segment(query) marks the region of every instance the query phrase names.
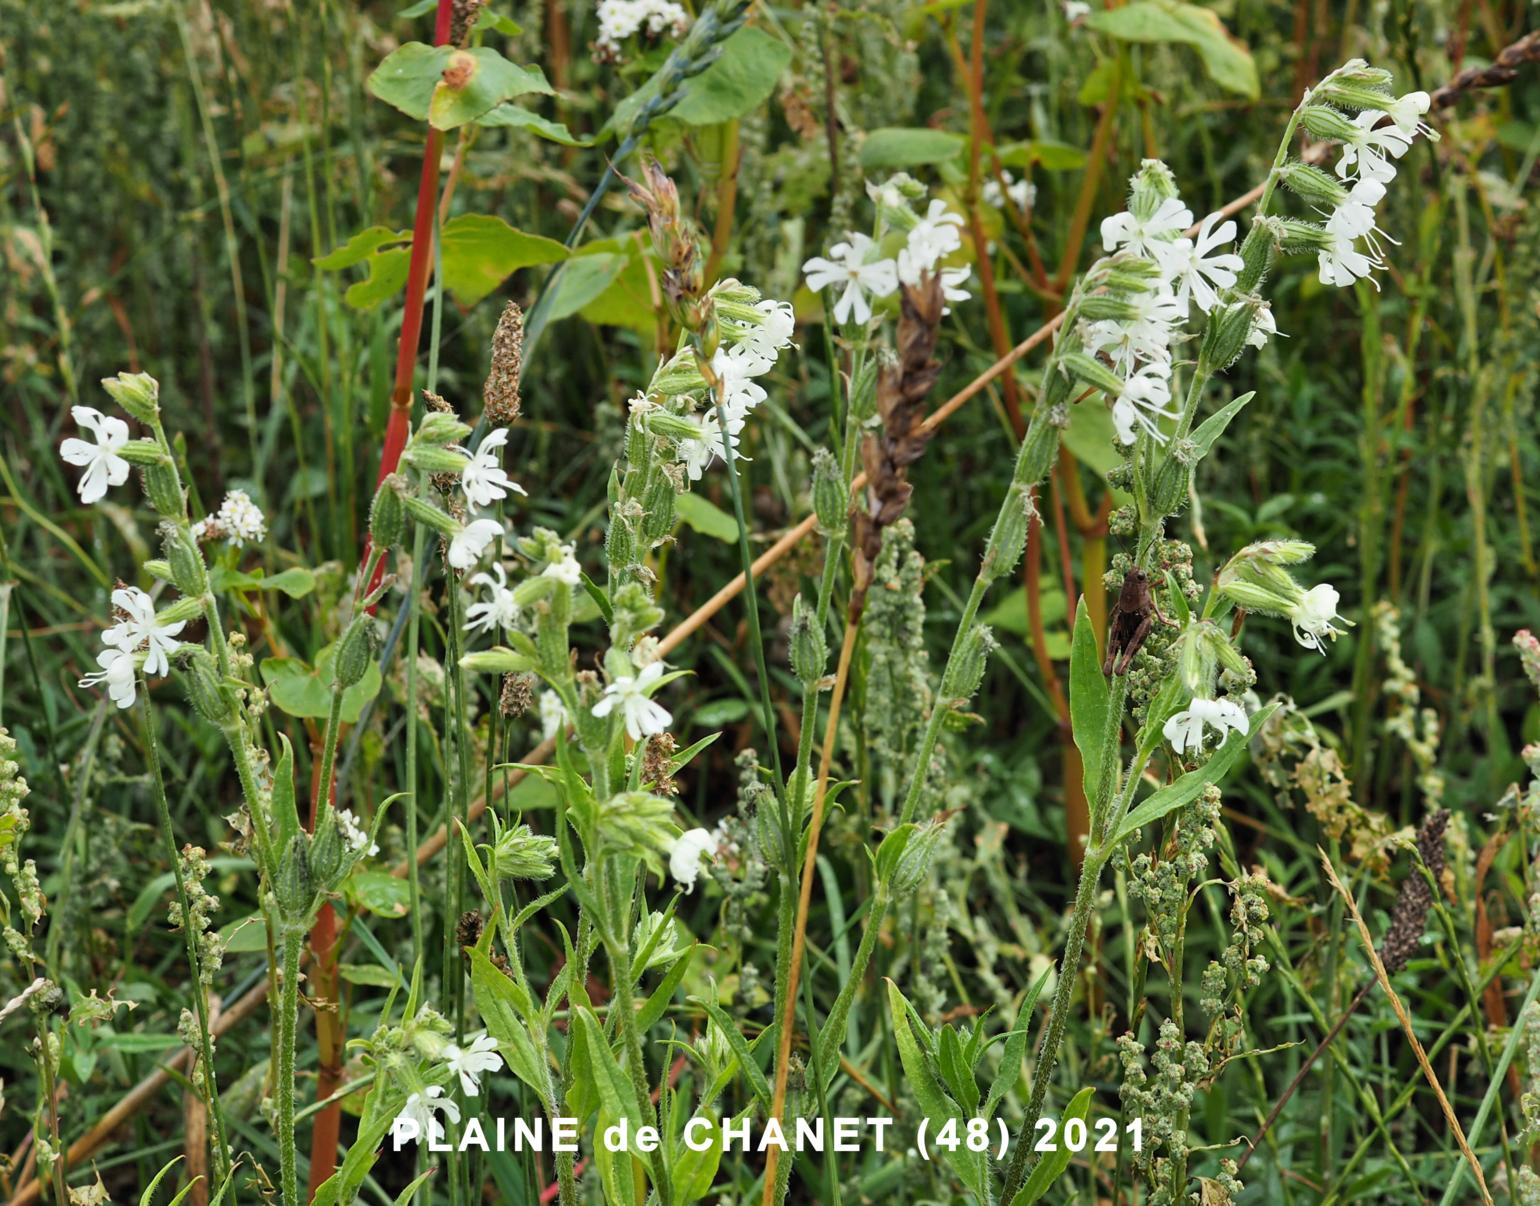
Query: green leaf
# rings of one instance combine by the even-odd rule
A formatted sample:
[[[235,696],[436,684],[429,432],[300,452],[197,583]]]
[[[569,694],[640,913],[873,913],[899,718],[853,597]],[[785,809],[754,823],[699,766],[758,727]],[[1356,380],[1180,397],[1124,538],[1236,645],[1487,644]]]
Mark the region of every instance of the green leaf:
[[[1095,632],[1084,597],[1079,600],[1072,642],[1070,665],[1069,701],[1073,740],[1080,753],[1083,766],[1083,785],[1088,805],[1094,809],[1099,796],[1104,770],[1102,765],[1109,711],[1109,694]]]
[[[964,1111],[945,1093],[937,1082],[911,1027],[910,1006],[891,979],[887,984],[894,1034],[909,1090],[930,1123],[929,1131],[932,1156],[936,1150],[936,1135],[946,1121],[955,1119],[959,1128],[966,1123]],[[962,1148],[951,1150],[941,1149],[942,1154],[959,1178],[982,1200],[986,1200],[987,1172],[980,1158]]]
[[[685,493],[676,496],[675,503],[676,513],[683,522],[696,532],[730,544],[736,544],[738,537],[738,525],[736,519],[700,495],[693,493]]]
[[[771,96],[777,81],[791,59],[791,47],[761,28],[746,25],[723,43],[721,56],[702,73],[687,83],[683,99],[666,115],[671,119],[698,126],[712,125],[742,117],[760,106]]]
[[[371,93],[417,120],[429,120],[436,128],[446,130],[468,123],[507,99],[527,93],[553,93],[539,67],[520,67],[510,62],[494,49],[486,47],[465,50],[410,41],[391,53],[367,79]],[[447,69],[458,82],[453,86],[444,78]]]
[[[734,1021],[720,1007],[715,1001],[691,997],[690,1001],[699,1005],[707,1012],[722,1031],[741,1068],[750,1087],[767,1111],[772,1105],[772,1093],[769,1083]],[[756,1044],[775,1029],[773,1025],[762,1033]]]
[[[1087,1120],[1095,1087],[1087,1086],[1079,1091],[1069,1103],[1059,1121],[1055,1145],[1037,1164],[1021,1189],[1012,1200],[1011,1206],[1030,1206],[1038,1201],[1064,1172],[1075,1154],[1063,1138],[1063,1127],[1071,1119]]]
[[[332,666],[337,647],[332,643],[321,650],[314,669],[298,658],[268,658],[261,663],[260,672],[274,704],[287,714],[298,717],[327,718],[331,702]],[[360,681],[343,692],[341,718],[346,723],[356,722],[366,702],[378,693],[382,680],[378,665],[371,661]]]
[[[504,103],[491,109],[477,118],[476,124],[485,128],[502,128],[526,130],[545,140],[572,147],[586,148],[594,145],[594,139],[575,136],[568,129],[566,125],[543,117],[524,107],[510,103]]]
[[[1065,143],[1049,140],[1017,142],[1000,148],[995,155],[1002,166],[1024,169],[1037,165],[1048,171],[1064,171],[1077,170],[1085,166],[1088,158],[1087,151]]]
[[[1183,775],[1174,782],[1156,791],[1126,815],[1107,848],[1109,853],[1148,825],[1192,801],[1207,785],[1219,782],[1239,761],[1248,748],[1249,734],[1232,731],[1204,765]],[[1272,702],[1250,717],[1249,732],[1258,732],[1279,705]]]
[[[214,568],[210,573],[211,584],[214,590],[244,592],[263,590],[277,590],[294,599],[301,598],[313,592],[316,585],[315,574],[308,568],[294,566],[268,577],[260,568],[250,573],[219,567]]]
[[[559,241],[517,230],[502,219],[491,215],[463,214],[452,219],[442,228],[442,268],[444,284],[463,305],[473,305],[495,289],[510,274],[520,268],[556,262],[567,258],[568,250]]]
[[[1191,433],[1191,438],[1198,451],[1199,457],[1207,454],[1213,444],[1223,433],[1232,419],[1256,395],[1253,390],[1234,399],[1208,418]]]
[[[548,311],[553,322],[576,314],[601,297],[627,267],[625,255],[606,252],[586,252],[581,250],[569,259],[550,286],[553,292]]]
[[[496,1040],[507,1067],[535,1092],[548,1111],[552,1109],[549,1072],[542,1061],[524,1018],[534,1011],[533,1002],[520,1000],[520,993],[514,981],[494,965],[484,951],[472,947],[468,952],[471,962],[471,978],[477,1005],[488,1032]]]
[[[408,229],[396,231],[382,225],[375,225],[355,234],[343,245],[324,256],[313,258],[312,262],[315,267],[323,271],[336,271],[362,263],[382,248],[392,244],[411,241],[412,232]]]
[[[1207,73],[1222,88],[1255,100],[1260,95],[1259,80],[1254,62],[1247,47],[1230,36],[1216,14],[1204,7],[1175,0],[1136,0],[1122,7],[1093,13],[1085,19],[1087,27],[1126,42],[1143,43],[1179,43],[1191,46],[1197,51]]]
[[[588,1064],[602,1112],[617,1120],[624,1118],[629,1122],[633,1133],[642,1123],[642,1111],[639,1107],[633,1082],[621,1069],[605,1037],[603,1025],[592,1011],[583,1006],[573,1010],[573,1022],[580,1030],[577,1038],[584,1046]]]
[[[718,1117],[714,1111],[703,1109],[698,1113],[709,1121],[712,1140],[702,1151],[681,1144],[675,1147],[672,1181],[672,1206],[684,1206],[702,1199],[710,1192],[722,1157],[724,1146],[718,1126]]]
[[[967,141],[963,135],[947,131],[924,128],[881,128],[868,133],[861,144],[859,159],[862,168],[867,171],[904,168],[946,162],[958,156],[965,148]]]
[[[399,918],[407,915],[410,905],[409,886],[405,880],[380,870],[356,870],[349,877],[344,886],[345,893],[354,904],[376,915],[389,918]]]
[[[662,1017],[692,962],[700,943],[690,946],[687,952],[673,964],[638,1012],[637,1019],[637,1030],[643,1034]]]
[[[275,768],[271,793],[271,814],[275,822],[274,844],[278,853],[287,851],[291,839],[300,832],[300,826],[294,778],[294,756],[291,744],[286,736],[280,733],[279,738],[281,752]]]
[[[345,293],[345,300],[350,307],[362,310],[371,309],[392,297],[404,288],[409,272],[410,248],[390,248],[371,256],[366,262],[370,274],[365,279],[349,286]]]
[[[1013,1029],[1005,1040],[1001,1060],[986,1098],[983,1112],[985,1117],[992,1117],[997,1106],[1014,1089],[1026,1052],[1033,1009],[1052,971],[1051,967],[1045,970],[1026,994],[1017,1012]]]
[[[139,1199],[139,1206],[151,1206],[154,1199],[155,1192],[161,1182],[183,1157],[177,1155],[159,1171],[144,1190]]]

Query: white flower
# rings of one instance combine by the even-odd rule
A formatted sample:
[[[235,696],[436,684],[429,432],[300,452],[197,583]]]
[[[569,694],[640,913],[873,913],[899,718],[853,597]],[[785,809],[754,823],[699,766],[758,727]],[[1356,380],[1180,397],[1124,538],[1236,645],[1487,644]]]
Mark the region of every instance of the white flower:
[[[486,1073],[495,1072],[502,1068],[503,1061],[497,1050],[496,1040],[484,1033],[473,1038],[468,1048],[462,1048],[451,1042],[443,1051],[445,1064],[453,1074],[458,1075],[463,1092],[468,1096],[479,1096],[479,1077]]]
[[[163,625],[157,623],[153,601],[146,593],[135,587],[123,587],[112,592],[111,601],[123,616],[118,623],[105,631],[102,638],[105,644],[133,652],[144,646],[148,647],[143,669],[147,675],[166,675],[169,671],[168,656],[178,648],[180,643],[174,639],[185,627],[185,620]]]
[[[701,431],[700,437],[682,439],[677,446],[677,457],[682,462],[691,481],[698,481],[705,470],[723,455],[722,428],[714,408],[695,419]],[[745,418],[728,413],[727,422],[727,444],[735,460],[741,459],[738,449],[740,435],[745,424]]]
[[[899,281],[910,286],[916,285],[923,274],[934,271],[941,260],[961,247],[961,234],[962,218],[948,209],[944,201],[932,198],[926,212],[909,231],[906,244],[897,256],[897,273]]]
[[[553,578],[571,587],[579,587],[582,581],[582,570],[575,557],[574,546],[569,544],[559,546],[560,559],[548,563],[543,569],[541,576]]]
[[[1431,98],[1426,91],[1415,91],[1402,96],[1390,105],[1387,112],[1398,129],[1409,137],[1420,135],[1437,139],[1436,133],[1425,123],[1419,119],[1429,111]]]
[[[510,479],[499,461],[499,453],[509,437],[508,428],[499,428],[486,434],[468,463],[461,472],[460,483],[468,501],[475,510],[488,508],[495,501],[505,498],[510,490],[524,496],[526,491]]]
[[[712,358],[712,371],[718,379],[718,392],[723,406],[730,414],[744,416],[767,398],[766,391],[752,379],[774,368],[775,356],[764,357],[744,343],[728,348],[719,348]]]
[[[598,33],[594,43],[595,55],[602,60],[619,60],[621,43],[642,31],[654,38],[665,32],[677,37],[689,26],[689,14],[673,0],[601,0],[596,11]]]
[[[1230,700],[1195,698],[1191,700],[1189,708],[1171,715],[1163,727],[1163,735],[1178,755],[1201,751],[1205,742],[1205,728],[1212,728],[1221,742],[1231,730],[1245,734],[1249,731],[1249,722],[1245,712],[1238,704]]]
[[[1337,614],[1340,593],[1330,584],[1322,583],[1305,592],[1289,611],[1296,639],[1303,647],[1325,653],[1325,639],[1335,640],[1343,630],[1336,627],[1336,622],[1349,623]]]
[[[621,711],[627,733],[635,741],[662,733],[672,721],[670,713],[647,697],[647,691],[655,685],[664,672],[664,664],[659,661],[646,666],[637,676],[620,676],[606,686],[603,698],[592,708],[593,715],[600,718],[606,717],[618,705]]]
[[[539,712],[543,739],[548,740],[554,739],[558,732],[567,726],[569,719],[566,709],[559,695],[553,690],[542,691],[539,700]]]
[[[1129,212],[1110,216],[1102,221],[1100,229],[1105,249],[1109,254],[1122,248],[1167,267],[1184,250],[1176,245],[1184,230],[1192,224],[1192,213],[1177,197],[1164,198],[1151,215],[1142,219]]]
[[[1170,401],[1169,366],[1158,364],[1148,364],[1142,366],[1125,380],[1122,389],[1113,402],[1112,417],[1120,442],[1126,445],[1134,443],[1136,437],[1135,424],[1143,427],[1157,443],[1165,443],[1167,438],[1155,423],[1155,417],[1174,418],[1180,417],[1175,412],[1165,408]]]
[[[1264,303],[1257,309],[1252,326],[1246,341],[1248,345],[1259,349],[1264,347],[1270,337],[1278,334],[1276,322],[1269,305]]]
[[[451,567],[460,570],[466,570],[475,565],[489,544],[504,533],[501,524],[493,519],[481,518],[461,527],[451,540],[448,555],[448,562]]]
[[[738,336],[738,345],[746,348],[755,355],[768,361],[773,366],[781,350],[790,345],[795,329],[795,316],[791,303],[772,299],[764,299],[753,308],[762,316],[758,323],[745,324]]]
[[[60,444],[60,456],[67,464],[87,468],[76,487],[81,501],[88,504],[95,503],[105,496],[108,487],[121,485],[127,480],[130,464],[116,452],[129,441],[129,429],[122,419],[105,415],[92,407],[74,406],[71,412],[76,424],[94,434],[95,444],[76,437],[67,438]]]
[[[1175,266],[1176,299],[1185,313],[1189,295],[1204,313],[1211,312],[1218,299],[1218,290],[1232,287],[1245,263],[1238,254],[1220,250],[1233,242],[1236,234],[1236,223],[1229,219],[1215,227],[1221,216],[1217,211],[1204,218],[1194,240],[1179,240],[1185,247],[1171,257]]]
[[[1066,21],[1073,24],[1089,16],[1091,12],[1091,5],[1083,0],[1063,0],[1062,7]]]
[[[453,1122],[458,1123],[460,1119],[460,1110],[456,1103],[443,1097],[443,1086],[429,1085],[421,1091],[411,1093],[391,1126],[395,1131],[405,1122],[414,1123],[417,1135],[427,1135],[431,1143],[442,1143],[445,1131],[437,1116],[440,1111]]]
[[[470,605],[466,610],[466,621],[464,626],[467,631],[491,631],[499,627],[510,632],[518,621],[519,609],[512,592],[506,586],[506,573],[502,564],[494,561],[490,573],[482,572],[469,579],[472,586],[483,586],[487,588],[488,598]]]
[[[1030,181],[1023,179],[1018,182],[1008,170],[1000,173],[1006,187],[1002,189],[999,180],[991,179],[984,182],[981,192],[981,198],[986,204],[1003,209],[1007,200],[1019,210],[1024,211],[1028,210],[1035,204],[1036,188]]]
[[[1357,250],[1351,237],[1336,231],[1328,231],[1331,241],[1329,246],[1318,251],[1318,266],[1319,278],[1322,283],[1343,287],[1351,285],[1359,278],[1369,279],[1378,287],[1370,274],[1376,269],[1385,266],[1378,258]]]
[[[101,669],[80,679],[78,685],[83,688],[95,687],[105,683],[110,697],[121,710],[132,706],[136,697],[136,667],[133,653],[123,648],[110,646],[98,654],[97,662]]]
[[[848,241],[835,244],[828,250],[831,258],[815,257],[805,262],[803,267],[808,287],[816,292],[836,286],[844,286],[834,308],[835,321],[842,324],[853,318],[863,324],[871,318],[871,308],[866,296],[867,291],[879,298],[891,295],[898,287],[898,267],[891,259],[867,262],[874,245],[868,235],[851,234]]]
[[[267,529],[264,514],[243,490],[230,490],[222,502],[215,519],[224,536],[231,544],[240,547],[247,543],[258,543],[266,537]]]
[[[357,854],[362,854],[371,857],[378,855],[380,847],[371,841],[369,833],[361,824],[351,809],[341,809],[336,811],[335,818],[345,844]]]
[[[1375,216],[1375,207],[1385,194],[1385,185],[1376,180],[1366,177],[1358,180],[1344,200],[1325,222],[1325,228],[1330,234],[1352,240],[1363,236],[1367,240],[1372,255],[1377,257],[1381,255],[1380,238],[1392,243],[1398,242],[1377,227]]]
[[[1399,159],[1411,145],[1413,135],[1394,122],[1390,125],[1376,126],[1382,115],[1380,111],[1367,110],[1354,117],[1353,124],[1358,131],[1352,140],[1345,143],[1335,170],[1340,178],[1348,178],[1351,171],[1359,178],[1370,178],[1383,184],[1392,181],[1397,170],[1394,160]]]
[[[673,841],[669,849],[669,863],[670,873],[688,893],[692,893],[701,868],[700,860],[703,855],[715,856],[719,843],[713,833],[703,828],[692,828]]]

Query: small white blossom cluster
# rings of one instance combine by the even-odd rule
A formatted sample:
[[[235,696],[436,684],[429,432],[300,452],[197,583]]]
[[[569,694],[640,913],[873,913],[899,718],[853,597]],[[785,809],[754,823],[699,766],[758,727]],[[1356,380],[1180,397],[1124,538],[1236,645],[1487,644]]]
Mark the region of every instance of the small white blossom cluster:
[[[1428,92],[1415,91],[1387,101],[1385,109],[1367,108],[1352,120],[1352,132],[1345,135],[1341,155],[1336,166],[1337,177],[1354,182],[1344,198],[1334,207],[1324,224],[1328,244],[1318,251],[1318,269],[1320,282],[1341,287],[1363,278],[1373,282],[1372,271],[1384,267],[1379,239],[1396,242],[1377,227],[1374,210],[1397,173],[1397,161],[1407,152],[1417,134],[1438,137],[1421,119],[1431,106]],[[1359,250],[1357,241],[1363,238],[1367,251]]]
[[[199,543],[221,538],[238,548],[248,544],[260,543],[268,535],[264,513],[243,490],[231,490],[226,495],[217,512],[191,524],[192,535]]]
[[[829,248],[828,255],[810,258],[802,265],[808,288],[816,292],[839,289],[832,311],[836,323],[867,323],[873,312],[868,296],[880,299],[893,295],[901,285],[916,286],[924,275],[939,273],[946,301],[961,302],[971,296],[962,286],[972,276],[968,266],[945,267],[942,263],[961,248],[962,217],[949,209],[942,199],[931,199],[923,214],[912,209],[911,200],[923,195],[923,188],[906,176],[897,176],[880,185],[868,184],[867,190],[879,213],[877,238],[854,232]]]
[[[457,1103],[445,1096],[443,1084],[429,1084],[410,1094],[392,1124],[392,1131],[399,1136],[427,1137],[432,1144],[442,1144],[446,1130],[439,1115],[458,1125],[462,1114]],[[495,1040],[483,1032],[473,1037],[464,1049],[453,1042],[443,1045],[438,1064],[452,1079],[458,1077],[463,1094],[469,1097],[479,1096],[481,1076],[500,1070],[504,1064]]]
[[[1007,201],[1019,211],[1026,212],[1033,208],[1036,198],[1036,186],[1026,179],[1016,180],[1009,170],[1001,170],[1000,180],[990,179],[985,181],[981,190],[981,198],[984,203],[998,209],[1005,209]],[[1005,183],[1002,189],[1001,180]]]
[[[111,600],[117,612],[118,622],[101,634],[105,649],[96,657],[100,670],[87,675],[78,682],[82,689],[106,684],[110,698],[121,710],[132,706],[136,698],[136,672],[139,666],[138,652],[144,649],[143,668],[145,675],[163,676],[169,672],[169,657],[181,644],[175,638],[185,626],[185,621],[162,623],[157,619],[153,602],[145,592],[135,587],[124,586],[112,591]]]
[[[622,58],[622,46],[628,40],[639,33],[653,39],[665,35],[678,38],[689,28],[690,16],[683,7],[672,0],[601,0],[596,11],[598,30],[593,46],[594,57],[600,62],[619,62]]]
[[[379,846],[372,841],[368,830],[362,825],[351,809],[340,809],[335,812],[336,822],[340,830],[345,844],[356,854],[372,857],[379,854]]]

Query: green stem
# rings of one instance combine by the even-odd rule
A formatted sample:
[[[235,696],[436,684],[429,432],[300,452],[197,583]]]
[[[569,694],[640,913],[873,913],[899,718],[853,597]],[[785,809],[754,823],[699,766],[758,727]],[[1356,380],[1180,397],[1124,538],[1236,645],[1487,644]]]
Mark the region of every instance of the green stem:
[[[282,1206],[301,1206],[298,1183],[297,1150],[295,1127],[296,1032],[299,1007],[300,966],[306,930],[304,926],[285,923],[283,939],[282,983],[278,1040],[277,1119],[278,1140],[281,1168]]]

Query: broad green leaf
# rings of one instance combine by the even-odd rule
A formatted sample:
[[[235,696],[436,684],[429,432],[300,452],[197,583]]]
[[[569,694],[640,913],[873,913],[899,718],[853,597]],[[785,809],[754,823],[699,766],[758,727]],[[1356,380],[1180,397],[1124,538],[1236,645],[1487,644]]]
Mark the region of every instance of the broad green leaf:
[[[351,984],[386,989],[392,988],[404,983],[398,968],[394,970],[375,963],[364,964],[356,963],[341,963],[338,967],[339,974],[343,980]]]
[[[377,252],[365,261],[369,274],[365,279],[351,284],[344,294],[347,304],[355,309],[366,310],[374,307],[394,296],[404,288],[409,273],[410,248],[396,247]]]
[[[496,1041],[509,1070],[533,1090],[549,1112],[552,1107],[548,1069],[543,1064],[524,1018],[535,1010],[532,1002],[521,1002],[518,988],[510,977],[495,966],[483,951],[473,948],[468,951],[471,962],[471,978],[477,1006],[488,1031]]]
[[[1081,463],[1086,465],[1104,478],[1113,469],[1125,464],[1125,459],[1117,450],[1117,438],[1110,411],[1099,394],[1069,408],[1069,422],[1062,435],[1063,442]]]
[[[476,124],[486,128],[524,129],[543,139],[571,147],[587,148],[594,145],[594,139],[578,137],[572,134],[564,124],[543,117],[524,107],[511,103],[504,103],[491,109],[476,119]]]
[[[519,67],[488,46],[463,51],[450,46],[432,46],[419,42],[408,42],[391,53],[367,79],[371,93],[419,121],[427,119],[438,129],[451,129],[469,122],[514,96],[530,93],[550,94],[553,90],[538,67]]]
[[[1050,171],[1078,170],[1084,166],[1088,158],[1086,150],[1065,143],[1048,140],[1037,140],[1015,143],[999,148],[996,155],[1002,166],[1024,169],[1036,165]]]
[[[687,1206],[706,1197],[712,1187],[723,1153],[723,1144],[720,1132],[718,1116],[712,1110],[701,1110],[700,1116],[710,1120],[712,1141],[704,1150],[696,1150],[681,1143],[675,1147],[672,1176],[672,1206]]]
[[[954,132],[924,128],[881,128],[868,133],[862,141],[859,156],[861,167],[866,171],[903,168],[946,162],[958,156],[965,148],[967,141],[963,135]]]
[[[676,496],[675,503],[677,516],[694,531],[726,543],[735,544],[738,538],[738,525],[736,519],[697,493],[684,493]]]
[[[712,125],[741,117],[755,110],[770,97],[780,76],[791,59],[791,47],[759,27],[747,26],[734,33],[723,45],[720,57],[703,72],[686,83],[684,97],[666,116],[696,126]]]
[[[592,1011],[583,1006],[573,1011],[573,1021],[579,1031],[576,1040],[584,1044],[589,1068],[602,1113],[609,1113],[614,1120],[627,1119],[633,1132],[642,1124],[643,1114],[636,1100],[636,1091],[632,1081],[620,1067],[605,1036],[603,1025]]]
[[[396,231],[382,225],[375,225],[353,235],[346,243],[324,256],[314,258],[312,262],[315,267],[323,271],[336,271],[362,263],[382,248],[392,244],[410,241],[412,233],[409,229]]]
[[[442,229],[442,268],[444,284],[463,305],[473,305],[495,289],[510,274],[520,268],[561,261],[569,255],[565,246],[556,240],[519,231],[500,218],[488,215],[464,214],[451,219]]]
[[[584,255],[602,252],[619,256],[624,260],[619,272],[609,279],[603,290],[582,304],[578,312],[586,321],[599,325],[623,327],[637,331],[650,342],[655,342],[660,310],[652,292],[658,269],[649,262],[650,254],[642,237],[632,236],[588,244],[578,250],[567,269],[576,268]]]
[[[407,1095],[404,1089],[393,1087],[388,1080],[380,1080],[367,1097],[363,1115],[353,1142],[337,1171],[318,1188],[311,1202],[311,1206],[350,1206],[355,1200],[359,1189],[378,1158],[382,1142]]]
[[[1203,765],[1155,792],[1126,815],[1107,848],[1109,853],[1148,825],[1192,801],[1207,785],[1219,782],[1240,760],[1248,748],[1249,733],[1232,732]],[[1274,703],[1266,706],[1250,717],[1249,732],[1258,732],[1278,706]]]
[[[388,918],[399,918],[407,915],[410,905],[409,886],[405,880],[381,870],[355,870],[345,882],[344,891],[353,903],[371,913]]]
[[[1095,1087],[1087,1086],[1079,1091],[1071,1100],[1060,1119],[1055,1136],[1055,1146],[1042,1157],[1021,1189],[1012,1200],[1011,1206],[1030,1206],[1039,1201],[1069,1165],[1075,1153],[1063,1139],[1063,1126],[1073,1118],[1083,1122],[1087,1119]]]
[[[1174,0],[1135,0],[1122,7],[1093,13],[1086,18],[1086,27],[1126,42],[1145,43],[1178,43],[1192,46],[1198,53],[1209,76],[1222,88],[1256,100],[1260,93],[1257,71],[1249,50],[1229,35],[1216,14],[1207,8]]]
[[[216,591],[236,591],[277,590],[291,598],[302,598],[314,591],[316,584],[315,574],[308,568],[294,566],[268,577],[260,568],[250,573],[219,567],[214,568],[210,574],[211,584]]]
[[[1100,793],[1104,769],[1102,765],[1109,709],[1109,694],[1095,632],[1084,597],[1079,600],[1072,642],[1070,665],[1069,701],[1073,741],[1080,753],[1083,766],[1083,785],[1088,805],[1094,809]]]
[[[557,321],[577,313],[595,301],[614,283],[626,266],[625,255],[602,251],[588,253],[580,252],[569,259],[551,283],[552,299],[548,307],[551,321]]]
[[[1193,430],[1191,438],[1198,450],[1199,456],[1206,455],[1213,444],[1223,433],[1232,419],[1255,395],[1254,391],[1250,391],[1232,400]]]
[[[332,665],[336,651],[334,642],[321,650],[314,669],[298,658],[268,658],[261,663],[260,672],[274,704],[287,714],[298,717],[327,718],[331,703]],[[341,719],[348,724],[356,722],[366,702],[378,693],[382,682],[378,664],[371,661],[362,679],[343,693]]]
[[[909,1004],[891,979],[887,983],[891,1019],[908,1089],[930,1123],[929,1130],[932,1159],[936,1153],[936,1133],[949,1120],[955,1119],[959,1128],[966,1124],[966,1113],[939,1086],[912,1029]],[[981,1200],[986,1200],[987,1172],[980,1157],[962,1148],[949,1151],[944,1149],[940,1151],[955,1173]]]

